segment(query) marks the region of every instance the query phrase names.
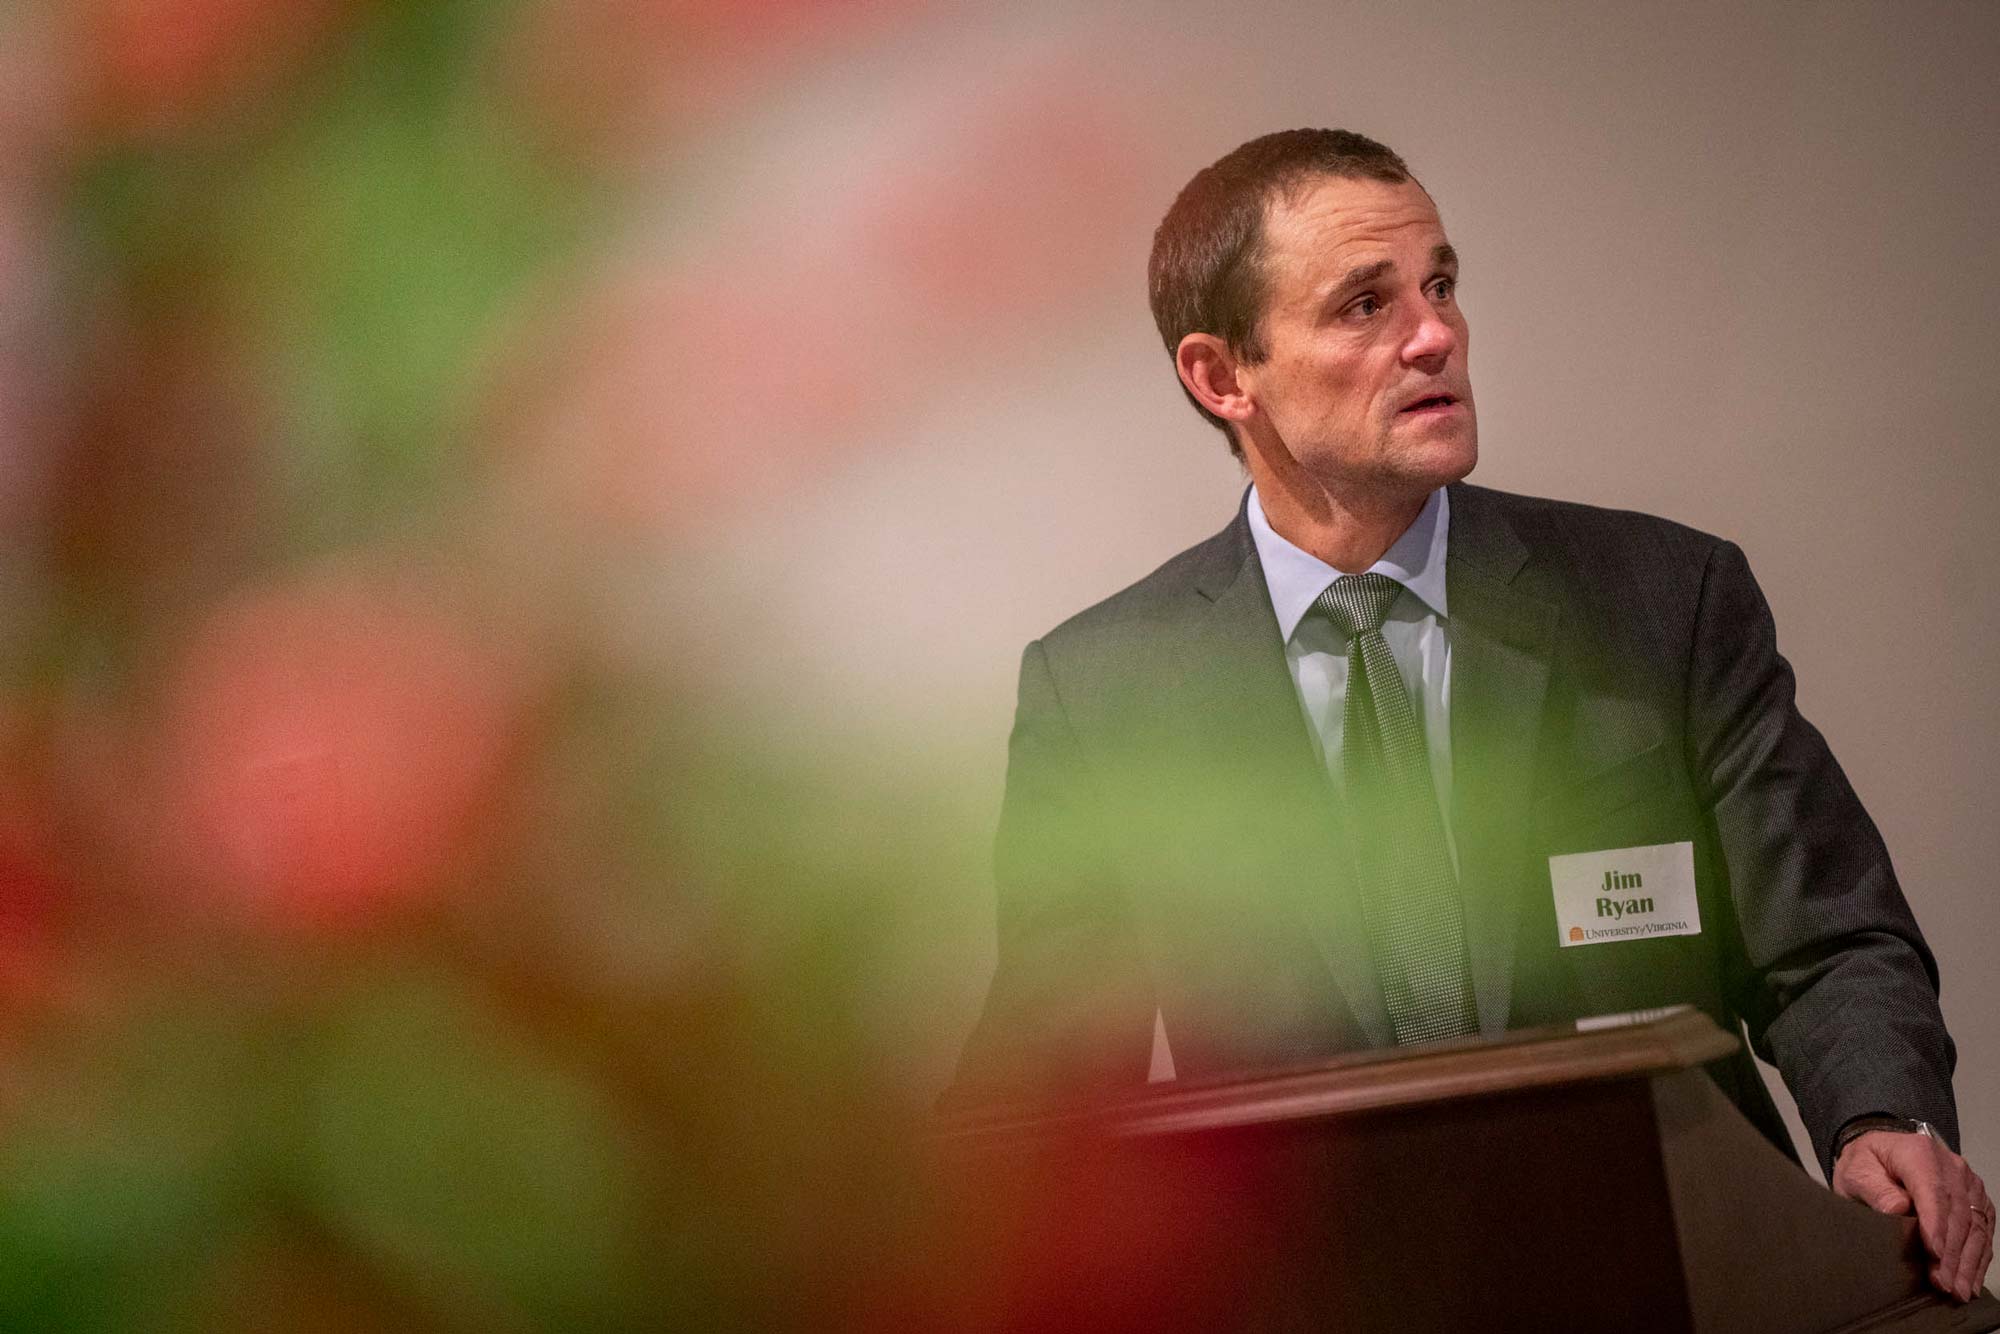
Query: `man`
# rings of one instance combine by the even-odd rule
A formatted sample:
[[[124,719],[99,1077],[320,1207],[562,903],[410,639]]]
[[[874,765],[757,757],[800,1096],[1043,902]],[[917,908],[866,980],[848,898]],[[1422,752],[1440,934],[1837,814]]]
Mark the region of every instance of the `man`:
[[[1835,1190],[1889,1213],[1916,1212],[1939,1286],[1964,1300],[1976,1292],[1992,1256],[1993,1205],[1957,1153],[1951,1049],[1937,1005],[1935,965],[1897,886],[1883,844],[1817,732],[1799,716],[1766,605],[1736,546],[1662,520],[1468,487],[1478,440],[1455,255],[1430,197],[1391,150],[1344,131],[1289,131],[1248,142],[1193,178],[1157,230],[1149,272],[1153,310],[1187,396],[1227,436],[1253,483],[1230,527],[1027,648],[997,849],[1000,963],[947,1105],[1139,1084],[1164,1043],[1181,1077],[1267,1069],[1366,1047],[1427,1041],[1688,1001],[1735,1029],[1782,1069]],[[1746,1053],[1710,1071],[1748,1116],[1787,1152],[1790,1142]]]

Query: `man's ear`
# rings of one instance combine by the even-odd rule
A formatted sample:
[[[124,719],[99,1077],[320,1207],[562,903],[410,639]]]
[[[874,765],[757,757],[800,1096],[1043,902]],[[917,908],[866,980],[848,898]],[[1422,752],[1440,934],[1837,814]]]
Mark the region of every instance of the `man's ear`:
[[[1225,421],[1244,422],[1255,407],[1245,387],[1239,382],[1237,357],[1223,340],[1211,334],[1196,332],[1185,336],[1177,346],[1175,356],[1177,372],[1188,391],[1202,407]]]

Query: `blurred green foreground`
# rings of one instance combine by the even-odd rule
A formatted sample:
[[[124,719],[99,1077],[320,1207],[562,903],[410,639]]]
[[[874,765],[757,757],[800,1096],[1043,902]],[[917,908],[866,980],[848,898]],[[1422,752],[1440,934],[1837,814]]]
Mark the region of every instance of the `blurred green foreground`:
[[[894,1047],[926,925],[907,911],[985,835],[944,797],[853,778],[711,700],[713,681],[681,663],[670,611],[642,642],[617,627],[619,600],[674,563],[675,526],[733,504],[700,411],[675,399],[676,337],[729,313],[730,291],[692,274],[633,308],[622,229],[641,199],[664,246],[697,216],[656,164],[698,157],[703,128],[810,58],[809,36],[882,20],[862,7],[472,1],[97,0],[15,6],[0,18],[0,460],[6,467],[0,773],[0,1330],[518,1330],[923,1327],[949,1297],[925,1265],[929,1207],[904,1151],[934,1092]]]

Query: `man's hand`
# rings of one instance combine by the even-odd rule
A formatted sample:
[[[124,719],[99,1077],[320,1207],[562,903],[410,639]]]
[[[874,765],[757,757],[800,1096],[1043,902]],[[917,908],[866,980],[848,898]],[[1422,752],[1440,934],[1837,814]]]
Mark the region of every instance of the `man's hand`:
[[[1994,1249],[1995,1209],[1980,1178],[1959,1155],[1927,1135],[1876,1130],[1860,1134],[1843,1148],[1835,1164],[1831,1186],[1836,1194],[1861,1201],[1883,1214],[1909,1215],[1914,1209],[1922,1238],[1933,1260],[1930,1277],[1935,1286],[1965,1302],[1981,1289]]]

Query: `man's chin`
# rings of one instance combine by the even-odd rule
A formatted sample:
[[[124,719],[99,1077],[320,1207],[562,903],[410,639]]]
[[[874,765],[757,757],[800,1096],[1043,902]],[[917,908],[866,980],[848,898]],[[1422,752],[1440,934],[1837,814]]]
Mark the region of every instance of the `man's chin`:
[[[1463,440],[1432,442],[1431,447],[1412,452],[1399,461],[1404,465],[1397,470],[1402,480],[1411,490],[1426,493],[1437,488],[1462,480],[1475,469],[1478,459],[1477,436],[1469,436]]]

